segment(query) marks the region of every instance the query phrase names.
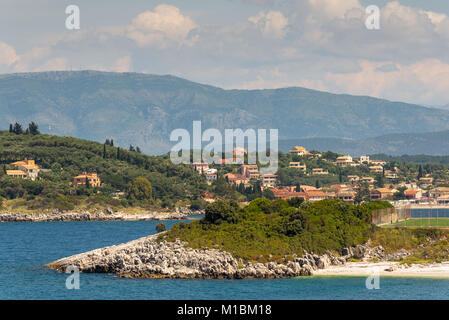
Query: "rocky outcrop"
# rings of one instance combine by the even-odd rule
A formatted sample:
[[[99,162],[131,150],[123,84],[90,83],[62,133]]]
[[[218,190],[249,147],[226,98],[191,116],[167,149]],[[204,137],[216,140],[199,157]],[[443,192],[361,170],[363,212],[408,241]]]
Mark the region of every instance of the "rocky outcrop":
[[[169,212],[158,212],[136,213],[131,214],[113,210],[110,208],[106,208],[102,211],[90,212],[84,211],[61,212],[58,210],[43,212],[37,212],[32,214],[11,212],[0,213],[0,222],[46,222],[79,221],[120,221],[143,220],[172,220],[185,219],[192,215],[202,214],[202,211],[193,211],[187,208],[176,208],[175,211]]]
[[[230,253],[214,249],[205,248],[201,249],[193,249],[186,246],[181,241],[169,242],[162,240],[158,240],[158,235],[152,235],[123,244],[95,250],[66,258],[50,263],[48,267],[64,272],[70,266],[77,266],[81,272],[90,273],[112,273],[122,277],[161,278],[225,278],[230,279],[253,278],[280,278],[312,275],[315,270],[326,268],[332,265],[344,265],[352,256],[351,251],[359,252],[360,248],[348,248],[346,256],[334,256],[330,251],[320,256],[305,252],[302,257],[294,256],[292,260],[281,263],[274,262],[258,263],[244,262],[233,257]]]

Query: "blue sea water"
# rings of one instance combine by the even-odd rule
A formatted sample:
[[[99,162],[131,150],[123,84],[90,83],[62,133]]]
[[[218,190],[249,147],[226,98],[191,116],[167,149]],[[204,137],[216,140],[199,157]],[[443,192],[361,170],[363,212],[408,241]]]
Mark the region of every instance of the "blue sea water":
[[[69,290],[64,286],[68,275],[46,268],[45,264],[63,257],[110,245],[118,244],[154,233],[157,221],[143,221],[127,222],[118,221],[110,222],[4,223],[0,223],[0,299],[227,299],[405,299],[449,299],[449,279],[400,278],[380,277],[380,290],[367,290],[364,277],[306,277],[291,279],[283,279],[211,280],[194,279],[190,280],[166,279],[124,279],[108,274],[80,274],[80,290]],[[168,228],[177,222],[164,221]]]

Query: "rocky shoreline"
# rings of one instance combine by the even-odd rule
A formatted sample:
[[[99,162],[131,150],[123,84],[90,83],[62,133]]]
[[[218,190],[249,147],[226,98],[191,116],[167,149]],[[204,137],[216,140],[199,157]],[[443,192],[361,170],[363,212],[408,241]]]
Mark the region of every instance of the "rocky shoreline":
[[[302,257],[295,256],[292,261],[287,261],[283,264],[274,262],[262,263],[246,263],[235,258],[229,253],[215,249],[204,248],[200,249],[194,249],[187,247],[180,241],[172,242],[158,240],[159,233],[119,245],[102,248],[65,258],[49,263],[48,267],[64,272],[70,266],[77,266],[82,273],[111,273],[121,277],[136,278],[213,278],[217,279],[270,278],[283,278],[299,276],[309,276],[314,274],[316,270],[323,269],[333,266],[343,266],[352,258],[358,259],[377,258],[385,257],[383,247],[370,248],[362,245],[345,249],[342,256],[334,256],[330,251],[320,256],[305,252]]]
[[[176,211],[166,212],[129,213],[119,212],[116,212],[110,209],[95,212],[81,211],[61,212],[57,210],[53,210],[52,212],[37,212],[32,214],[12,212],[8,212],[0,213],[0,222],[58,222],[81,221],[125,221],[148,220],[176,220],[185,219],[192,215],[197,215],[205,213],[201,211],[193,211],[188,208],[180,208],[182,207],[174,209]]]

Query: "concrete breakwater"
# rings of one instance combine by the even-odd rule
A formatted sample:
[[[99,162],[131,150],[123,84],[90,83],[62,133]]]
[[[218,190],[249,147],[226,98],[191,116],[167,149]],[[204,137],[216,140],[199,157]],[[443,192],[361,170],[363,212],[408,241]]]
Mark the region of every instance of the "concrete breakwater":
[[[70,266],[77,266],[81,272],[90,273],[111,273],[121,277],[138,278],[222,278],[231,279],[254,278],[280,278],[313,275],[314,271],[332,266],[344,265],[351,258],[360,259],[364,257],[382,258],[384,253],[380,246],[373,249],[362,246],[346,248],[343,256],[334,256],[330,251],[320,256],[305,252],[302,257],[294,256],[293,260],[282,263],[271,262],[265,263],[258,263],[244,262],[233,257],[230,253],[214,249],[205,248],[201,249],[194,249],[187,247],[181,241],[169,242],[158,239],[158,235],[153,235],[119,245],[102,248],[65,258],[49,263],[48,267],[64,272]]]
[[[102,211],[91,212],[87,211],[80,211],[60,212],[57,210],[50,212],[37,212],[32,214],[16,212],[8,212],[0,213],[0,222],[53,222],[76,221],[122,221],[145,220],[174,220],[185,219],[192,215],[202,214],[205,212],[199,211],[193,211],[187,208],[177,208],[173,211],[167,212],[157,212],[135,213],[115,212],[110,209],[106,209]]]

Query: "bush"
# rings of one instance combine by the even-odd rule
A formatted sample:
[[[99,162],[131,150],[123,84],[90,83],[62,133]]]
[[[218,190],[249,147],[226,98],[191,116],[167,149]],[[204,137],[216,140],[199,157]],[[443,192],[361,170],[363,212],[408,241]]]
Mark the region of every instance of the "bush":
[[[166,227],[164,223],[160,222],[156,225],[156,231],[159,233],[165,231],[166,231]]]
[[[215,202],[208,205],[205,210],[205,216],[202,221],[214,224],[220,224],[225,222],[232,223],[237,223],[236,210],[237,212],[236,204],[233,202],[229,202],[220,200]]]
[[[190,206],[190,209],[196,211],[204,209],[207,205],[207,202],[201,199],[195,199],[197,200],[193,200]]]

